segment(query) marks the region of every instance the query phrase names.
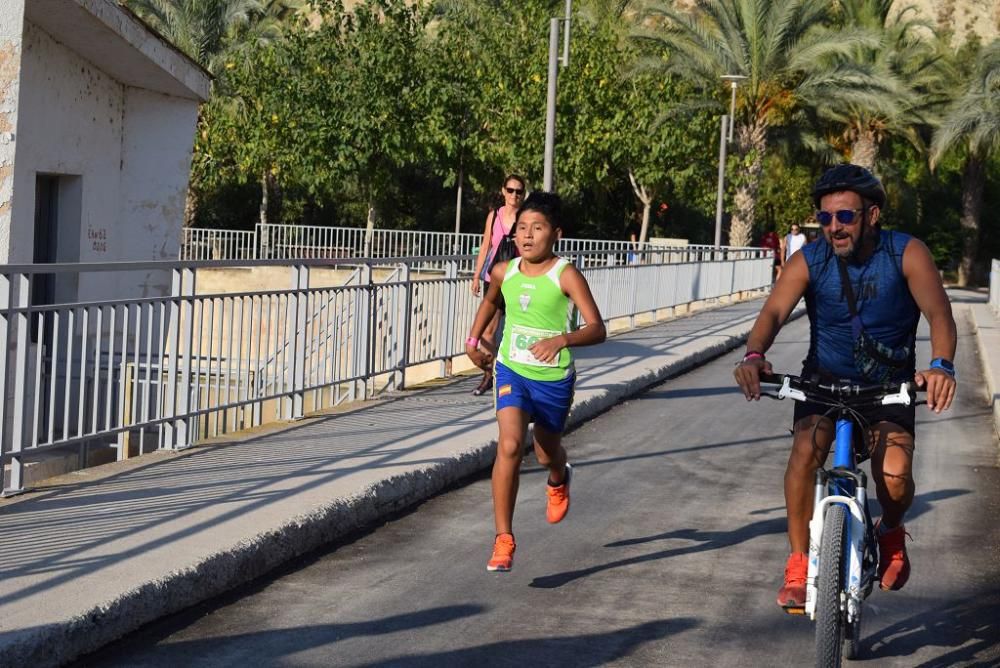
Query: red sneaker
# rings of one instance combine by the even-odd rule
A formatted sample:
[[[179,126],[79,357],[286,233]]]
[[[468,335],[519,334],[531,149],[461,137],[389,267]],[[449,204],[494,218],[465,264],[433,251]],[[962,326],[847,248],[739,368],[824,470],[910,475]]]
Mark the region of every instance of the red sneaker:
[[[487,565],[487,571],[496,572],[506,572],[511,570],[513,557],[516,547],[513,535],[508,533],[496,535],[493,553]]]
[[[570,486],[572,473],[572,469],[571,465],[566,463],[563,483],[557,486],[546,484],[547,502],[546,515],[548,523],[558,523],[565,517],[568,511],[570,503]]]
[[[791,553],[787,560],[784,573],[784,583],[779,592],[777,598],[778,605],[790,612],[797,612],[805,606],[806,592],[806,584],[808,568],[808,558],[805,553]]]
[[[908,535],[903,524],[893,529],[886,530],[883,534],[880,530],[881,522],[876,524],[875,531],[878,538],[880,556],[879,560],[878,573],[881,582],[879,587],[885,591],[901,589],[907,582],[910,572],[910,564],[905,545],[905,540]]]

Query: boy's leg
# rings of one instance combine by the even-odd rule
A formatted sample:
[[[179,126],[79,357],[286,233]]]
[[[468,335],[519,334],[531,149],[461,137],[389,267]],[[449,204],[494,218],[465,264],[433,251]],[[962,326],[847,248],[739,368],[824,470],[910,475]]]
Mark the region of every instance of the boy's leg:
[[[550,485],[555,486],[564,483],[567,459],[567,453],[561,443],[561,433],[553,432],[536,422],[533,430],[534,434],[533,445],[536,457],[540,465],[548,469],[548,481]]]
[[[548,468],[548,483],[546,487],[547,504],[546,515],[548,523],[558,523],[564,518],[569,509],[570,468],[567,462],[567,454],[561,442],[561,436],[572,404],[575,376],[560,381],[540,382],[530,384],[534,408],[534,450],[539,463]]]
[[[494,506],[496,534],[512,533],[512,517],[518,489],[519,477],[519,470],[523,454],[523,439],[527,428],[529,416],[523,409],[513,406],[508,406],[497,411],[499,434],[496,457],[492,472],[492,487]]]
[[[567,462],[567,454],[561,443],[561,433],[542,424],[536,419],[534,430],[534,450],[539,463],[548,469],[546,492],[547,501],[546,506],[546,518],[548,522],[554,524],[562,521],[568,512],[570,503],[571,468]]]

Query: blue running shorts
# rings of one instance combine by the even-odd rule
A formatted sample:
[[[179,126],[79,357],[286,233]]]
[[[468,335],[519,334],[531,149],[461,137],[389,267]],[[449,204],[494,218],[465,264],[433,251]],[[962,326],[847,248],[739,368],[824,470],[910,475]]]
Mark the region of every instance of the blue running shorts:
[[[529,414],[536,424],[553,433],[562,433],[573,401],[575,378],[575,373],[560,381],[539,381],[525,378],[497,361],[494,372],[494,386],[496,411],[509,407],[519,408]]]

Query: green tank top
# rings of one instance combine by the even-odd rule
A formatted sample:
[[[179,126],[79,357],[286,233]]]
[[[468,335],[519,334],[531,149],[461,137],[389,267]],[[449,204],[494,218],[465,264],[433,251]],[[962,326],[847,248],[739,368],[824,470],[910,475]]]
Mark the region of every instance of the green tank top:
[[[561,257],[546,274],[535,277],[524,276],[519,270],[521,258],[514,258],[508,265],[501,288],[506,306],[504,330],[500,349],[497,357],[498,361],[525,378],[543,381],[557,381],[569,377],[574,371],[571,351],[567,348],[563,348],[554,362],[549,364],[540,362],[531,354],[529,347],[538,340],[559,335],[568,331],[569,299],[560,288],[560,275],[569,262]]]

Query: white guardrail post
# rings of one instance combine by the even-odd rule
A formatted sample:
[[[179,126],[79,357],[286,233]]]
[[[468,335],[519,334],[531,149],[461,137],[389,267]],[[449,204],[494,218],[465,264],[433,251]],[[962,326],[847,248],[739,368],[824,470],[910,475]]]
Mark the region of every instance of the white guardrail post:
[[[309,278],[309,267],[302,265],[292,266],[292,292],[289,296],[289,316],[291,325],[289,338],[291,363],[288,368],[290,389],[293,391],[286,415],[287,419],[297,419],[304,416],[304,398],[307,330],[309,323],[307,323]]]
[[[12,402],[11,431],[8,443],[11,461],[9,486],[2,491],[5,496],[22,490],[24,465],[21,454],[24,442],[25,413],[25,381],[27,373],[28,341],[28,313],[19,310],[14,319],[16,323],[15,338],[13,396],[8,397],[5,386],[2,401],[6,404],[9,398]],[[4,281],[8,284],[0,287],[4,293],[4,307],[14,302],[18,308],[28,307],[29,283],[27,275],[23,273],[16,273],[13,281]],[[0,350],[6,359],[8,349],[5,344]],[[9,335],[5,330],[3,337],[6,343]],[[5,329],[9,326],[10,318],[6,318]],[[2,467],[0,467],[0,476],[2,476]]]
[[[995,310],[1000,311],[1000,259],[993,259],[991,263],[990,282],[990,302]]]

